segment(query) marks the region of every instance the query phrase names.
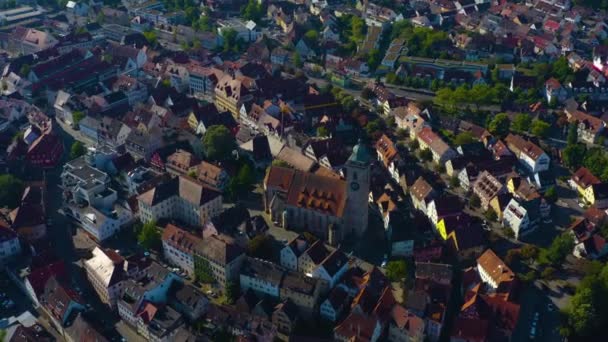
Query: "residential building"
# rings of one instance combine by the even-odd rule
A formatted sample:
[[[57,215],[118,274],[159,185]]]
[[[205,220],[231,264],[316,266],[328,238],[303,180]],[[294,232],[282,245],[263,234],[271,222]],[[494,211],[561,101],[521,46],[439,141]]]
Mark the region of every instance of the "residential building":
[[[222,196],[219,191],[193,179],[187,176],[182,175],[159,184],[138,196],[139,214],[141,221],[146,222],[157,221],[162,218],[172,219],[179,219],[189,224],[197,226],[202,226],[212,218],[220,214],[222,210]]]
[[[491,174],[487,171],[482,171],[477,178],[477,179],[473,185],[473,193],[479,197],[481,203],[481,207],[485,210],[487,210],[490,202],[494,197],[501,194],[506,192],[506,188],[501,181],[496,178]]]
[[[240,285],[241,291],[246,292],[248,289],[254,291],[257,295],[264,296],[269,296],[273,298],[279,298],[279,291],[285,270],[281,267],[271,262],[247,257],[244,261],[241,268],[240,277]]]
[[[21,200],[18,207],[11,211],[5,219],[8,219],[5,225],[10,227],[20,238],[32,243],[45,237],[47,232],[46,217],[46,185],[42,184],[32,184],[27,186],[21,196]]]
[[[194,322],[200,318],[207,310],[210,304],[209,299],[202,294],[198,289],[193,286],[180,283],[176,283],[171,290],[170,298],[170,305],[187,318],[190,322]]]
[[[89,281],[102,303],[108,305],[112,308],[116,308],[116,303],[122,294],[122,288],[126,274],[125,269],[125,260],[118,254],[111,250],[103,250],[96,246],[92,252],[93,256],[84,262],[84,267]]]
[[[290,336],[292,332],[296,326],[298,319],[298,308],[290,300],[286,300],[275,307],[271,319],[273,323],[277,328],[278,332],[286,336]]]
[[[349,300],[347,291],[341,287],[335,287],[331,291],[327,297],[322,303],[320,307],[320,315],[322,319],[332,322],[335,322],[339,320],[344,312],[348,309],[349,305]]]
[[[79,223],[81,228],[85,230],[95,241],[102,242],[118,234],[121,228],[132,222],[134,218],[131,211],[117,204],[111,205],[109,209],[98,209],[92,206],[71,205],[69,203],[64,209],[65,214]]]
[[[284,301],[289,300],[294,303],[301,315],[305,317],[310,317],[318,311],[321,297],[328,290],[326,282],[320,279],[312,278],[302,274],[293,272],[288,272],[284,275],[279,292],[279,299]]]
[[[249,82],[248,80],[228,74],[224,74],[218,81],[215,87],[215,105],[220,112],[227,111],[231,113],[238,120],[240,113],[240,109],[244,104],[253,100],[253,97],[247,83]]]
[[[287,269],[294,271],[299,271],[298,267],[299,265],[298,261],[300,256],[308,249],[308,243],[306,239],[299,235],[290,241],[281,249],[280,254],[280,265]]]
[[[483,282],[489,285],[492,289],[497,290],[500,288],[511,286],[511,284],[515,279],[515,275],[507,265],[490,249],[487,249],[477,260],[477,268],[480,277]]]
[[[66,163],[63,167],[63,171],[61,175],[63,190],[64,188],[64,200],[69,203],[80,204],[87,204],[96,208],[109,208],[117,201],[117,193],[109,187],[110,179],[109,175],[95,167],[92,160],[88,159],[86,155]]]
[[[421,149],[429,149],[432,153],[433,157],[433,161],[437,163],[442,165],[449,160],[456,157],[457,153],[438,135],[429,127],[425,127],[420,130],[417,136],[418,141]]]
[[[586,191],[593,185],[602,183],[600,179],[591,173],[591,171],[584,167],[580,167],[571,177],[568,181],[569,185],[575,190],[576,190],[579,196],[582,197],[589,203],[592,198],[585,198],[585,196],[592,193]]]
[[[195,175],[194,178],[203,183],[220,190],[224,190],[228,184],[230,178],[228,174],[225,169],[217,165],[204,161],[203,161],[191,168],[190,171],[194,171]]]
[[[55,327],[58,331],[63,332],[63,329],[67,326],[70,321],[71,316],[77,312],[85,310],[84,300],[80,297],[76,291],[69,287],[61,280],[53,276],[47,280],[39,300],[42,308],[47,313]]]
[[[427,211],[427,206],[435,195],[435,192],[431,185],[422,177],[419,177],[416,181],[412,186],[410,190],[410,194],[414,208],[422,212],[426,215]]]
[[[550,158],[541,148],[532,142],[524,139],[520,136],[510,134],[505,138],[505,142],[508,147],[515,155],[522,164],[530,171],[535,173],[548,170],[550,165]]]
[[[163,248],[163,254],[171,264],[178,266],[197,278],[204,277],[210,277],[224,287],[227,281],[233,281],[238,279],[240,268],[245,256],[242,250],[229,237],[221,235],[212,235],[204,239],[186,231],[173,225],[169,224],[164,229],[162,238]]]
[[[392,308],[388,332],[388,341],[393,342],[420,342],[424,341],[425,335],[425,325],[424,320],[410,312],[407,309],[400,305],[396,305]]]
[[[581,111],[577,110],[572,110],[566,107],[564,111],[569,121],[577,125],[577,137],[578,141],[588,144],[594,144],[598,143],[599,139],[602,135],[607,124],[601,119]]]
[[[528,201],[512,199],[511,200],[503,212],[503,218],[502,220],[503,226],[510,228],[514,233],[515,238],[518,239],[534,231],[538,227],[540,219],[540,199],[536,199]]]
[[[583,197],[587,203],[594,206],[598,208],[608,208],[608,183],[603,182],[598,184],[593,184],[586,189]]]
[[[182,175],[188,174],[189,170],[200,162],[198,158],[190,152],[180,149],[177,150],[177,151],[167,157],[165,164],[165,168],[168,172],[177,176]]]

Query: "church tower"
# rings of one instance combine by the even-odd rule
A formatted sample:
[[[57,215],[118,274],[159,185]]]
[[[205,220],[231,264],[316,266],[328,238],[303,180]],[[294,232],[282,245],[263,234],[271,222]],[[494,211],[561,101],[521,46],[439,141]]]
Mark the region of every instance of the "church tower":
[[[353,233],[360,238],[367,229],[368,223],[368,213],[369,207],[368,202],[370,187],[370,167],[371,155],[366,147],[361,140],[354,147],[351,155],[345,164],[345,173],[347,184],[347,200],[344,218],[344,233]]]

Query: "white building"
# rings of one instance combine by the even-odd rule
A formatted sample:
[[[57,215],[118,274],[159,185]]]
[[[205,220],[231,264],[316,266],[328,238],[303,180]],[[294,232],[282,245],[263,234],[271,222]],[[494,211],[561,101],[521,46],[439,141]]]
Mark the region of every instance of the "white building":
[[[514,232],[515,238],[519,238],[533,232],[538,226],[540,215],[540,199],[520,203],[516,199],[512,199],[507,205],[503,212],[503,226],[510,228]]]
[[[64,193],[64,198],[67,203],[78,204],[87,204],[99,208],[111,208],[117,199],[117,192],[109,188],[110,178],[108,174],[98,169],[92,165],[92,161],[88,159],[88,156],[82,156],[65,164],[61,176]]]
[[[244,292],[250,289],[259,295],[270,296],[274,298],[279,298],[279,290],[285,270],[274,263],[258,259],[251,258],[247,258],[242,265],[240,275],[240,289]]]
[[[110,250],[104,251],[97,247],[92,251],[93,257],[84,262],[84,267],[89,281],[102,302],[108,305],[113,309],[116,305],[116,301],[122,295],[123,275],[124,259],[115,252]]]
[[[195,226],[202,226],[212,218],[220,214],[222,210],[222,196],[220,192],[197,181],[186,176],[179,176],[161,184],[138,196],[139,209],[141,221],[145,223],[153,221],[157,221],[162,218],[169,219],[178,219]]]
[[[91,206],[81,207],[73,205],[69,205],[64,210],[65,213],[80,223],[80,227],[82,228],[93,237],[96,241],[101,242],[113,236],[119,232],[122,227],[132,222],[133,220],[133,216],[130,211],[123,208],[117,205],[114,205],[112,211],[99,210]]]

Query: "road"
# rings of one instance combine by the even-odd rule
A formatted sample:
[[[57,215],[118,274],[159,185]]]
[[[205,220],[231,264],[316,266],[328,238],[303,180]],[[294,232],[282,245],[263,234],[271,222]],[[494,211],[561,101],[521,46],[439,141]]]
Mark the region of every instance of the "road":
[[[47,210],[53,223],[48,230],[48,234],[55,253],[61,259],[66,263],[67,272],[70,277],[71,284],[93,308],[97,321],[92,323],[96,325],[104,334],[114,339],[120,339],[120,335],[116,329],[115,326],[119,321],[116,315],[105,305],[100,302],[96,294],[89,284],[84,270],[80,265],[78,257],[73,244],[72,236],[75,232],[71,221],[59,212],[63,204],[62,189],[58,186],[61,184],[61,166],[45,172],[45,177],[47,182],[48,206]],[[69,148],[75,139],[65,131],[60,130],[66,151],[62,161],[59,165],[62,165],[69,160]]]

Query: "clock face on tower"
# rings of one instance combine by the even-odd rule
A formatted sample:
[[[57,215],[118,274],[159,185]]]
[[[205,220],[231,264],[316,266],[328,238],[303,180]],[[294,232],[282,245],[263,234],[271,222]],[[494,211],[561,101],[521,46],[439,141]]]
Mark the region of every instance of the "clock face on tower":
[[[356,182],[351,182],[351,184],[350,185],[352,190],[357,191],[360,187],[358,183]]]

